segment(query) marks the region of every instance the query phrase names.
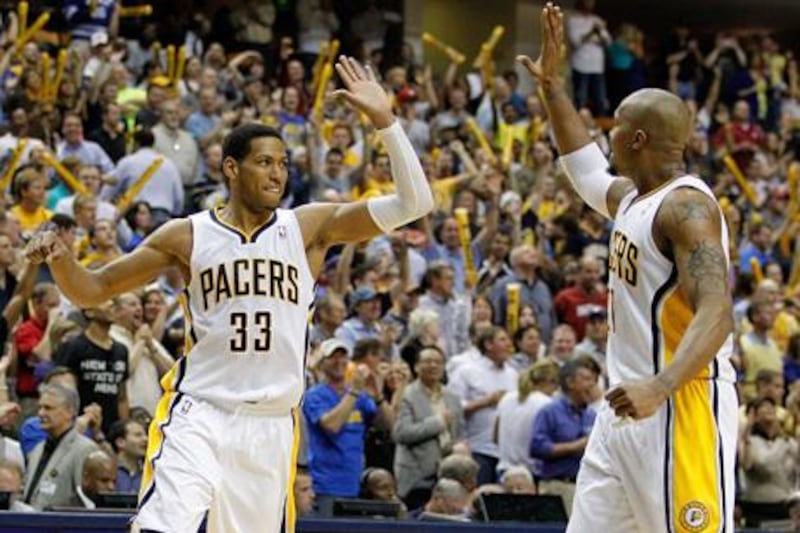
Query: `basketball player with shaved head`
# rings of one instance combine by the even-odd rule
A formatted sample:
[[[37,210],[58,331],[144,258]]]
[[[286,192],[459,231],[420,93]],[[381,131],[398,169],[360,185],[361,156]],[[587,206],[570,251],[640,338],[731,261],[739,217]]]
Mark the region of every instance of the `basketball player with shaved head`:
[[[292,532],[294,528],[293,482],[298,442],[297,408],[303,393],[308,314],[313,301],[315,280],[323,268],[326,251],[335,244],[366,241],[426,215],[433,207],[433,197],[419,161],[399,122],[392,114],[390,101],[370,70],[343,56],[336,66],[345,88],[334,93],[364,113],[378,130],[390,158],[396,193],[359,202],[334,204],[316,203],[289,210],[278,208],[289,176],[287,147],[276,130],[257,124],[242,125],[231,132],[224,143],[222,169],[231,196],[225,206],[167,222],[133,251],[92,272],[79,265],[52,232],[38,234],[28,246],[28,258],[47,262],[59,287],[70,300],[82,307],[92,307],[118,294],[140,288],[171,267],[178,266],[185,280],[186,354],[161,381],[166,393],[159,403],[150,430],[139,507],[133,526],[143,531],[195,532],[207,511],[209,531],[217,532]]]
[[[683,157],[693,123],[689,110],[679,98],[661,89],[643,89],[628,96],[617,108],[611,138],[613,172],[597,145],[593,143],[565,91],[561,65],[564,48],[562,11],[549,3],[542,11],[542,51],[536,62],[527,57],[518,58],[539,83],[564,166],[573,186],[587,204],[614,222],[609,263],[609,331],[607,359],[610,388],[593,428],[581,466],[568,531],[574,533],[596,530],[657,533],[733,531],[734,456],[737,431],[735,377],[731,363],[733,319],[731,297],[727,281],[729,264],[727,230],[714,195],[701,180],[686,173]]]

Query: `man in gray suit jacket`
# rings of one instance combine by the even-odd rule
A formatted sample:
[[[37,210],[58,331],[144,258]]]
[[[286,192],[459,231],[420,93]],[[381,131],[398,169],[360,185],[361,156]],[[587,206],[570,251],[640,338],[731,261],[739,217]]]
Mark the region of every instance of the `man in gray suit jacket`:
[[[62,385],[52,384],[42,387],[39,403],[39,413],[42,428],[48,433],[48,438],[34,448],[31,454],[24,491],[24,501],[38,510],[59,506],[82,506],[77,490],[81,484],[84,459],[90,453],[97,448],[94,442],[77,432],[74,426],[74,421],[79,409],[79,398],[76,390]]]
[[[405,389],[402,402],[393,429],[393,436],[396,443],[394,470],[397,481],[398,493],[411,510],[427,500],[436,481],[435,477],[440,460],[451,452],[452,446],[462,438],[465,424],[463,410],[459,398],[443,387],[441,382],[444,372],[444,355],[438,347],[426,347],[419,353],[415,368],[418,378]]]

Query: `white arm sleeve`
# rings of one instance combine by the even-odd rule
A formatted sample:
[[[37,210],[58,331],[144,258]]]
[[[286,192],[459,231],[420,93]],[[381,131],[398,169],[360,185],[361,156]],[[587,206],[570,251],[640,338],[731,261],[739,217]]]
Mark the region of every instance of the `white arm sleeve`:
[[[388,152],[397,193],[367,200],[367,204],[370,214],[377,226],[386,233],[428,214],[434,207],[433,195],[417,155],[397,119],[390,127],[378,131]]]
[[[593,142],[573,152],[563,155],[560,159],[567,175],[576,191],[585,202],[592,208],[610,219],[610,214],[608,210],[607,197],[609,189],[616,178],[608,172],[609,163],[596,143]]]

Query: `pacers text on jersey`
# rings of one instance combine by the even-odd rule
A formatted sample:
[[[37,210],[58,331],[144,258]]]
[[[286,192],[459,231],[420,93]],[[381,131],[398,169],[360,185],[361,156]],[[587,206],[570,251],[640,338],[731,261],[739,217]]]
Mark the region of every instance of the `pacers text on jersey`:
[[[637,264],[639,256],[639,251],[637,247],[625,234],[618,230],[614,230],[611,240],[611,248],[609,256],[609,272],[617,275],[620,279],[624,280],[629,284],[635,287],[637,283],[637,279],[638,273]]]
[[[208,268],[200,272],[200,280],[204,311],[208,311],[210,307],[214,307],[230,298],[253,296],[275,298],[297,304],[299,292],[298,283],[299,272],[297,267],[278,260],[266,259],[243,258],[228,262],[221,263],[214,267]]]

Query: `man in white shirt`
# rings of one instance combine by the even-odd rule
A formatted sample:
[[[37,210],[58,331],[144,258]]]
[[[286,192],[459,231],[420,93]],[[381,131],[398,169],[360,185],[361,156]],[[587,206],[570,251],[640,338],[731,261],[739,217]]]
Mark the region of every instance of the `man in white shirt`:
[[[570,61],[572,69],[572,78],[574,93],[575,104],[578,109],[588,106],[590,96],[594,105],[593,109],[596,115],[606,115],[608,111],[608,105],[604,75],[605,67],[605,47],[610,44],[611,38],[607,30],[605,21],[594,13],[595,0],[579,0],[576,4],[576,11],[568,18],[566,26],[567,34],[572,50]]]
[[[150,327],[142,322],[143,311],[140,299],[134,293],[125,293],[116,298],[114,304],[114,323],[111,327],[110,332],[111,338],[127,347],[129,375],[127,382],[127,392],[130,406],[145,407],[149,413],[154,413],[162,392],[159,382],[161,376],[169,370],[174,361],[167,351],[158,340],[154,339]]]
[[[512,353],[512,342],[507,332],[502,328],[495,326],[484,331],[479,335],[477,344],[483,356],[479,359],[465,364],[456,375],[449,386],[461,399],[466,419],[466,438],[473,452],[473,457],[480,466],[478,477],[479,485],[496,481],[496,470],[499,454],[499,450],[493,438],[494,422],[497,411],[497,404],[508,391],[517,389],[518,372],[505,363]]]

